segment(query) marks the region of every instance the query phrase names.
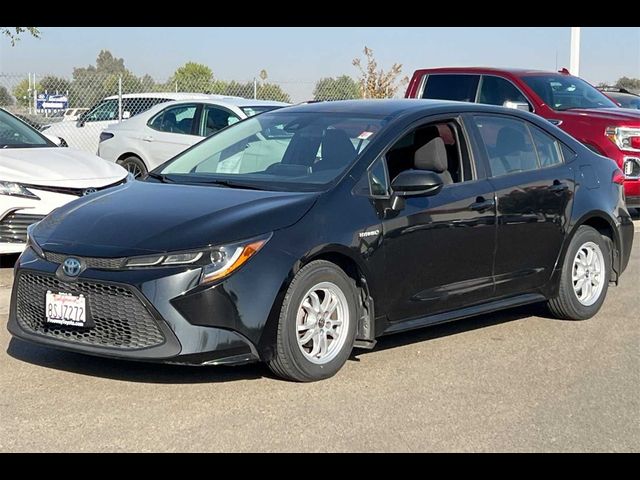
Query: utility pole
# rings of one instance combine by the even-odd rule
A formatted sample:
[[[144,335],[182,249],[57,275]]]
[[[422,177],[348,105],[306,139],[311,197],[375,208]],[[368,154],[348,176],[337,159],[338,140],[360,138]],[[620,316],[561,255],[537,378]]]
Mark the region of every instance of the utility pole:
[[[579,76],[579,69],[580,63],[579,59],[580,53],[580,27],[571,27],[571,37],[570,64],[570,72],[572,75]]]

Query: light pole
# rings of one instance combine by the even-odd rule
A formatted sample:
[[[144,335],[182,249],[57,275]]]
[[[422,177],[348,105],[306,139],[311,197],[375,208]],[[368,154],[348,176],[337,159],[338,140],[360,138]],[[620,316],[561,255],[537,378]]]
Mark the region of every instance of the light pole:
[[[570,72],[572,75],[579,76],[579,69],[580,63],[579,59],[580,53],[580,27],[571,27],[570,58]]]

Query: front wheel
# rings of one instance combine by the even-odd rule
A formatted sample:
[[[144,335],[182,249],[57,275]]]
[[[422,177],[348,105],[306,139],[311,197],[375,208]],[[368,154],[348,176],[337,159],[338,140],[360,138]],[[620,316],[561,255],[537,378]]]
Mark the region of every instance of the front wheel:
[[[580,226],[571,240],[565,258],[561,275],[558,295],[548,301],[548,306],[551,312],[558,318],[575,320],[582,320],[590,318],[598,312],[602,305],[607,293],[611,269],[611,262],[610,241],[594,229],[588,226]]]
[[[277,347],[273,358],[269,363],[270,368],[277,376],[296,381],[305,382],[321,380],[333,376],[344,364],[352,351],[358,318],[357,299],[357,291],[354,281],[333,263],[321,259],[310,263],[300,270],[293,280],[287,291],[281,308],[277,336]]]
[[[119,159],[117,163],[124,167],[126,170],[134,176],[134,178],[139,178],[147,174],[147,169],[143,161],[137,156],[131,155],[120,160]]]

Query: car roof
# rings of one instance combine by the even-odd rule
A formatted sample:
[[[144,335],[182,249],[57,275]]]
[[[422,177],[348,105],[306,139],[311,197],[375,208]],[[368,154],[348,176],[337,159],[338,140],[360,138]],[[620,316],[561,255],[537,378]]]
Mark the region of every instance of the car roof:
[[[439,67],[418,69],[419,72],[448,73],[466,73],[473,74],[475,73],[480,74],[487,73],[485,74],[498,73],[503,74],[505,73],[517,76],[528,75],[547,75],[551,74],[564,75],[569,75],[566,73],[533,69],[519,68],[509,68],[481,67],[477,66],[475,67]]]
[[[131,93],[122,95],[123,98],[168,98],[173,100],[194,99],[242,98],[222,95],[200,93],[178,92],[144,92],[142,93]],[[117,99],[119,95],[114,95],[103,98],[104,100]]]
[[[291,105],[291,104],[283,102],[266,100],[248,99],[240,97],[226,96],[220,96],[213,98],[195,98],[182,99],[163,103],[163,108],[170,104],[177,104],[191,102],[198,99],[198,103],[203,103],[220,105],[225,106],[247,107],[270,106],[278,106],[283,107]]]

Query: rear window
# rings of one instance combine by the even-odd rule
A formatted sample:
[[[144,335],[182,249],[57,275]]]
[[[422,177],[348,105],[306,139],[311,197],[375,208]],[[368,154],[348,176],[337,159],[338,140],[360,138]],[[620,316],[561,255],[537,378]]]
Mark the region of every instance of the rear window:
[[[479,75],[453,74],[429,74],[423,93],[423,98],[470,102],[474,102],[479,81]]]

